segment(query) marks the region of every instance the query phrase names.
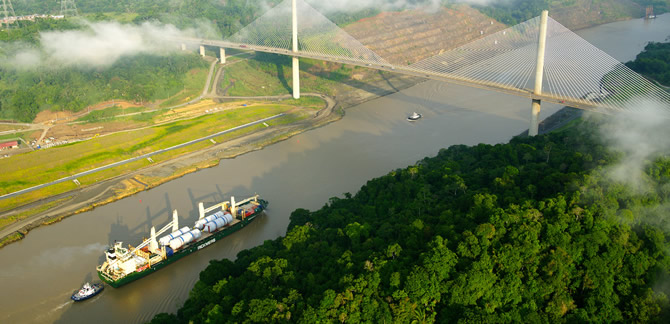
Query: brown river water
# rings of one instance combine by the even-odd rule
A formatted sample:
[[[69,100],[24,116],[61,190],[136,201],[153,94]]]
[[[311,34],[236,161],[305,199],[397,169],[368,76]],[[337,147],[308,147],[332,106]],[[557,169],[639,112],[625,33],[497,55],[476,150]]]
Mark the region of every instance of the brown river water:
[[[234,258],[238,252],[285,234],[291,212],[297,208],[318,209],[331,198],[347,192],[355,193],[367,180],[415,163],[426,156],[434,156],[440,148],[456,144],[502,143],[527,129],[530,112],[530,100],[482,90],[429,81],[385,97],[376,99],[349,109],[342,120],[296,136],[258,151],[222,161],[219,166],[190,174],[150,190],[66,219],[59,223],[34,230],[23,240],[0,250],[0,323],[127,323],[146,322],[159,312],[174,312],[184,303],[199,274],[212,259]],[[100,295],[81,303],[71,303],[69,296],[86,281],[98,280],[94,269],[103,259],[103,249],[115,239],[136,245],[148,234],[152,225],[159,228],[171,220],[171,211],[176,208],[180,214],[180,224],[192,226],[197,217],[197,202],[217,202],[234,194],[238,201],[256,192],[271,203],[267,213],[242,230],[149,276],[117,289],[108,286]],[[621,61],[632,60],[648,40],[663,41],[670,35],[670,15],[663,15],[650,23],[639,19],[603,25],[577,32],[585,39]],[[542,117],[548,116],[562,107],[543,103]],[[412,110],[424,114],[421,120],[411,123],[404,119]]]

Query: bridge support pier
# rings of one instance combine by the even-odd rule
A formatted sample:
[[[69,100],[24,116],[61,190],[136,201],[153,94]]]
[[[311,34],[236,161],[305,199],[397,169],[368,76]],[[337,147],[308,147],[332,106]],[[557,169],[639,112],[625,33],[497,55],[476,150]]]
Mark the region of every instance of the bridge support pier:
[[[199,51],[200,55],[204,57],[205,55],[205,47],[202,45],[199,46]]]
[[[297,53],[298,51],[298,32],[297,9],[296,0],[292,0],[292,52]],[[299,70],[299,58],[294,56],[292,59],[293,85],[293,99],[300,99],[300,93]]]
[[[300,97],[300,90],[299,69],[299,60],[297,57],[293,57],[292,60],[293,66],[292,64],[293,80],[293,98],[295,99],[299,99]]]
[[[220,64],[224,64],[226,63],[226,59],[225,48],[221,47],[220,50]]]
[[[541,107],[541,100],[537,99],[532,99],[531,112],[531,117],[529,131],[529,136],[534,136],[538,134],[539,130],[539,118]]]
[[[545,52],[548,12],[547,10],[543,10],[541,16],[539,37],[537,54],[536,73],[535,79],[534,94],[541,95],[542,91],[543,73]],[[530,136],[536,136],[539,131],[539,118],[541,107],[541,100],[537,99],[532,99],[531,114],[530,124],[528,134]]]

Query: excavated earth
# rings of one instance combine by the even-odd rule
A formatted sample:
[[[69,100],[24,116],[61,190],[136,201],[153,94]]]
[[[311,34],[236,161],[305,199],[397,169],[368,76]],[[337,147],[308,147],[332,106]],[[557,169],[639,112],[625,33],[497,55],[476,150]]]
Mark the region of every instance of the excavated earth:
[[[506,28],[506,26],[482,14],[477,10],[465,5],[459,5],[452,8],[442,8],[433,13],[419,10],[410,10],[399,12],[386,12],[373,17],[361,20],[344,28],[351,35],[373,51],[392,64],[401,65],[410,64],[460,46],[482,37],[486,36]]]

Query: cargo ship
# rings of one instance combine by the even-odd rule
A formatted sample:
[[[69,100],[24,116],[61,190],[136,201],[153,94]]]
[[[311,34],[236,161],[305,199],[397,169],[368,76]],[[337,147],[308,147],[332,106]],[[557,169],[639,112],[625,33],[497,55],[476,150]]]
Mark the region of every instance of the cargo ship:
[[[266,209],[268,202],[262,199],[257,194],[251,197],[236,203],[233,196],[230,201],[225,201],[207,208],[201,202],[198,206],[199,210],[199,218],[191,229],[188,225],[179,229],[178,214],[174,209],[172,221],[157,232],[153,226],[151,230],[151,236],[136,247],[131,246],[123,247],[122,242],[117,242],[105,252],[105,261],[96,268],[99,278],[112,287],[116,288],[146,276],[194,252],[211,245],[216,241],[238,230],[247,225]],[[170,230],[170,234],[156,238]]]

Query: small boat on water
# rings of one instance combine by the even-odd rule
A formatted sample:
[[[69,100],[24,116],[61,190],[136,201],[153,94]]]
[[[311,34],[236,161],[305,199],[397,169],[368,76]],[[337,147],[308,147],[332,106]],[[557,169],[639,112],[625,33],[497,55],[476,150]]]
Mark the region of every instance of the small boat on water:
[[[409,116],[408,115],[407,120],[410,121],[415,121],[421,118],[422,116],[422,115],[416,112],[414,112]]]
[[[91,285],[87,282],[80,290],[74,292],[70,298],[76,302],[85,300],[93,297],[99,293],[104,289],[104,284],[100,283],[95,283]]]

